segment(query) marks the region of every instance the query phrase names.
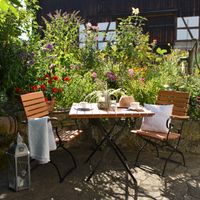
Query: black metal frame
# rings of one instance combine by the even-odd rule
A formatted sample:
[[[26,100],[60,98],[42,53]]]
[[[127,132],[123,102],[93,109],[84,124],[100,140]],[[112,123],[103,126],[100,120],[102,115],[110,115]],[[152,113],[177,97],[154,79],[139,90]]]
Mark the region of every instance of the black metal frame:
[[[137,199],[138,191],[138,186],[137,181],[133,175],[132,174],[127,162],[127,158],[126,157],[122,151],[116,143],[115,140],[116,140],[117,140],[117,136],[127,125],[128,118],[122,120],[121,119],[115,120],[115,122],[110,129],[111,130],[107,130],[103,124],[101,119],[89,119],[90,123],[95,126],[98,126],[101,130],[102,135],[103,133],[103,137],[99,144],[97,144],[96,148],[92,151],[85,161],[85,163],[88,163],[92,158],[99,149],[100,151],[100,149],[104,143],[107,143],[109,147],[114,150],[115,153],[118,158],[127,172],[131,177],[133,180],[135,187],[135,192],[134,199]],[[89,181],[97,169],[103,159],[104,155],[103,157],[101,157],[93,169],[90,174],[87,178],[86,181]],[[114,134],[113,132],[116,126],[120,124],[119,123],[120,121],[121,128]],[[116,139],[114,140],[113,138],[116,137]]]
[[[58,140],[57,149],[61,148],[70,155],[71,158],[73,163],[73,166],[62,176],[59,169],[55,163],[54,164],[52,160],[50,160],[50,163],[53,164],[57,171],[59,177],[60,183],[64,181],[65,177],[75,169],[77,168],[76,160],[75,159],[73,155],[68,149],[64,147],[64,143],[61,139],[58,132],[58,128],[57,127],[53,128],[55,129],[55,132],[58,138]]]
[[[59,134],[58,127],[56,126],[57,127],[53,127],[53,131],[54,130],[56,135],[58,139],[56,150],[60,148],[61,148],[69,154],[72,160],[73,164],[73,166],[63,175],[61,175],[61,173],[57,165],[52,161],[51,156],[50,157],[50,161],[49,163],[53,165],[55,168],[59,177],[59,182],[62,183],[68,174],[72,172],[73,170],[77,168],[77,166],[75,158],[71,152],[66,148],[64,147],[64,143],[61,138]],[[55,120],[56,121],[59,123],[60,123],[61,128],[60,130],[61,132],[63,128],[62,123],[61,121],[57,120],[57,118],[49,118],[49,121]],[[36,167],[31,168],[31,170],[33,170],[38,166],[34,166]],[[31,162],[32,163],[35,159],[31,159],[30,163]],[[22,123],[29,123],[24,121],[23,121]]]
[[[177,133],[181,135],[180,136],[177,140],[177,142],[173,145],[171,145],[169,139],[168,140],[169,135],[174,127],[174,126],[171,122],[171,118],[169,118],[166,123],[167,128],[169,128],[169,130],[167,134],[167,139],[163,141],[157,141],[157,142],[152,139],[149,139],[147,135],[147,137],[140,135],[139,135],[145,142],[139,150],[137,154],[135,162],[135,166],[136,166],[139,159],[140,154],[142,151],[147,145],[147,144],[151,144],[156,149],[157,157],[165,160],[164,166],[161,175],[164,176],[165,171],[168,161],[174,162],[180,164],[182,163],[174,160],[171,160],[172,155],[175,153],[177,153],[181,155],[183,162],[183,166],[185,166],[185,159],[184,155],[178,148],[181,138],[184,122],[183,120],[181,123],[181,125],[179,129],[177,129]],[[159,152],[159,148],[162,149],[166,148],[165,149],[171,152],[168,156],[169,157],[162,158],[164,157],[160,157]]]

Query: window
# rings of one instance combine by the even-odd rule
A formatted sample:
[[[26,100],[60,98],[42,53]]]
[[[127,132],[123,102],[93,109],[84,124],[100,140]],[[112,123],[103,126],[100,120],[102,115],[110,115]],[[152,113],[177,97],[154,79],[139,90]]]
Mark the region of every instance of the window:
[[[101,22],[97,24],[98,28],[99,28],[97,40],[98,44],[97,42],[98,49],[102,50],[105,49],[106,45],[108,41],[112,42],[115,41],[116,35],[116,22]],[[81,24],[79,30],[79,47],[81,47],[83,46],[86,39],[86,33],[85,35],[84,31],[86,28],[87,27],[83,24]]]
[[[113,42],[111,41],[115,41],[116,34],[115,29],[116,31],[116,22],[100,22],[102,23],[98,23],[99,30],[98,37],[98,48],[102,50],[104,49],[108,41]]]
[[[192,38],[190,34],[191,31],[192,36],[196,39],[199,39],[199,16],[193,16],[191,17],[178,17],[177,20],[177,40],[191,40]],[[190,32],[188,30],[186,26],[187,25],[190,31]]]

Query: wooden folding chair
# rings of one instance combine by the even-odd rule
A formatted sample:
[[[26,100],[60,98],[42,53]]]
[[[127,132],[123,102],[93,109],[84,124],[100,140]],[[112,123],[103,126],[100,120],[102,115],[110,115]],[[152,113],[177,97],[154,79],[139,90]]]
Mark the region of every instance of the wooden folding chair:
[[[43,92],[41,91],[42,92],[37,92],[29,93],[21,95],[21,99],[24,109],[27,119],[34,118],[40,118],[45,116],[49,116],[49,112],[48,109],[46,101],[45,103],[45,98]],[[62,130],[63,126],[62,127],[62,122],[60,122],[57,118],[53,117],[54,118],[49,117],[49,120],[54,121],[59,125],[60,130],[58,130],[58,126],[54,127],[53,128],[55,133],[57,137],[56,139],[57,149],[60,148],[61,148],[70,155],[70,156],[72,160],[73,164],[72,168],[71,168],[62,176],[59,169],[55,163],[53,162],[51,158],[50,159],[50,163],[56,168],[59,178],[60,182],[62,182],[65,178],[71,171],[77,167],[75,159],[71,152],[66,148],[64,147],[64,143],[61,138],[59,134]]]
[[[132,130],[131,132],[135,133],[142,138],[145,142],[141,148],[139,150],[136,157],[135,164],[136,166],[138,161],[140,154],[146,145],[149,144],[153,145],[155,148],[157,153],[157,157],[159,157],[159,148],[165,149],[170,151],[170,153],[165,159],[164,157],[165,161],[164,166],[162,172],[162,176],[164,175],[165,171],[168,161],[174,161],[170,159],[174,153],[177,153],[181,155],[183,162],[184,167],[185,165],[185,159],[183,154],[178,148],[180,141],[184,122],[189,118],[187,115],[187,110],[188,112],[190,94],[186,92],[172,91],[160,91],[157,98],[156,104],[161,105],[166,105],[173,104],[173,108],[172,115],[166,122],[166,126],[170,129],[167,133],[144,130]],[[172,123],[176,121],[177,121],[179,122],[177,127]]]

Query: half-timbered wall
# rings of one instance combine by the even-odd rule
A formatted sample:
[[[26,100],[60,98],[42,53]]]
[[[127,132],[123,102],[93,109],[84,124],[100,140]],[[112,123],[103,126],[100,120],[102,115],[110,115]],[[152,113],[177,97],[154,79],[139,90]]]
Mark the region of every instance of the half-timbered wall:
[[[40,5],[42,10],[38,12],[38,19],[41,24],[41,16],[46,16],[49,12],[53,12],[60,9],[64,11],[71,12],[75,10],[80,11],[80,15],[86,22],[90,21],[91,23],[96,24],[99,22],[105,22],[116,21],[120,17],[125,17],[131,14],[131,7],[136,7],[140,9],[141,15],[145,16],[148,20],[145,29],[145,31],[150,33],[150,40],[156,39],[161,44],[165,44],[169,43],[173,45],[176,40],[176,36],[177,18],[181,16],[200,16],[200,0],[40,0]]]

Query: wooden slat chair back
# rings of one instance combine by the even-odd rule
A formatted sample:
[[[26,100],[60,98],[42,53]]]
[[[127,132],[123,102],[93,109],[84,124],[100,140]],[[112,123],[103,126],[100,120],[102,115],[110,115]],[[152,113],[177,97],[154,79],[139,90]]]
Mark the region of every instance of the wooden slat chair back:
[[[45,116],[49,116],[49,113],[47,103],[46,103],[44,95],[42,91],[38,91],[40,92],[34,92],[21,95],[21,99],[24,109],[27,119],[36,118],[40,118]],[[57,149],[60,148],[61,148],[71,157],[73,164],[73,166],[69,169],[67,171],[64,175],[61,175],[61,173],[57,165],[51,160],[50,161],[51,165],[52,163],[53,165],[57,171],[60,181],[61,183],[69,173],[77,167],[77,165],[75,159],[73,155],[64,145],[64,141],[62,141],[60,134],[63,131],[59,131],[58,132],[58,127],[54,127],[54,130],[56,134],[57,138],[55,138],[55,139],[57,143]],[[59,125],[60,123],[61,130],[62,130],[63,127],[62,122],[60,122],[57,118],[53,117],[54,118],[49,117],[49,120],[52,121],[57,121]],[[70,138],[71,134],[70,136],[69,132],[67,136],[65,133],[65,137]]]
[[[187,116],[187,112],[189,107],[189,102],[190,94],[186,92],[172,91],[167,91],[161,90],[163,91],[159,91],[158,97],[156,103],[157,104],[161,105],[172,104],[174,105],[172,115],[181,116]]]
[[[183,126],[184,122],[189,118],[187,115],[188,107],[189,109],[189,104],[190,94],[186,92],[174,91],[166,91],[163,90],[159,91],[157,99],[156,104],[161,105],[168,105],[173,104],[173,109],[171,119],[178,120],[181,122],[176,130],[171,128],[174,127],[172,123],[169,124],[169,132],[167,133],[144,130],[136,130],[138,131],[133,130],[132,132],[135,133],[142,138],[145,142],[144,144],[138,152],[136,158],[135,165],[136,165],[139,158],[139,156],[141,152],[147,144],[151,144],[152,145],[156,148],[157,156],[158,157],[159,157],[159,153],[158,148],[160,147],[161,148],[166,147],[166,150],[170,150],[170,154],[169,155],[166,159],[162,173],[163,176],[164,174],[167,163],[170,159],[173,154],[173,153],[177,153],[181,155],[182,157],[184,167],[185,165],[185,159],[183,154],[178,148],[178,146],[180,142]],[[173,141],[173,144],[170,142]]]
[[[27,119],[30,118],[40,118],[46,116],[50,115],[49,114],[47,103],[46,103],[44,95],[42,91],[38,92],[35,92],[22,95],[21,94],[21,98],[24,109]]]

